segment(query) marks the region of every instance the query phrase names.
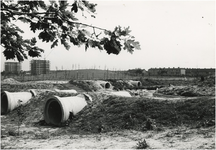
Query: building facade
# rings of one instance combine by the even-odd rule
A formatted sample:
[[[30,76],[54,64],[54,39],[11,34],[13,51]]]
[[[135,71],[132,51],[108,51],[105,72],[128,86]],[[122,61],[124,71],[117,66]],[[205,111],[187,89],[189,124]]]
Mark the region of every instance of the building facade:
[[[36,75],[45,74],[49,73],[50,69],[50,62],[47,60],[31,60],[30,64],[31,68],[30,71],[31,69],[31,75]]]
[[[8,73],[17,73],[15,74],[20,73],[21,69],[21,63],[19,62],[5,62],[5,72]]]
[[[150,68],[148,71],[148,75],[151,76],[180,76],[178,77],[182,76],[195,77],[204,76],[202,77],[206,76],[210,76],[215,75],[215,69],[213,68],[207,68],[209,69],[205,68],[201,69],[202,68]]]

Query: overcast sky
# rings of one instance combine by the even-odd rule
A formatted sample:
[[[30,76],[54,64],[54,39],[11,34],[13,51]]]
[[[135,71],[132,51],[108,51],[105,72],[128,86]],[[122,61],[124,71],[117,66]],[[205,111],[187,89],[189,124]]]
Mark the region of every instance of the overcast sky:
[[[57,69],[72,69],[72,65],[75,64],[81,68],[94,68],[94,66],[101,69],[105,68],[122,70],[135,68],[139,68],[148,70],[149,68],[170,67],[195,68],[215,68],[215,1],[134,1],[121,1],[95,1],[97,4],[97,15],[95,19],[88,18],[80,20],[83,22],[100,27],[113,30],[118,25],[125,27],[129,26],[132,31],[131,34],[135,36],[136,40],[140,42],[141,50],[137,50],[132,54],[124,50],[123,49],[119,55],[110,54],[109,56],[105,51],[100,51],[97,49],[90,49],[86,52],[83,46],[79,48],[71,45],[71,49],[68,52],[63,46],[59,46],[53,49],[50,49],[50,44],[38,42],[39,47],[44,48],[45,52],[41,59],[45,59],[50,60],[51,66],[51,70]],[[33,59],[31,58],[22,62],[22,70],[30,70],[29,61]],[[1,53],[1,71],[4,70],[4,65],[5,59]],[[35,36],[28,30],[26,30],[26,37],[30,37]],[[21,24],[20,26],[27,28],[29,27]]]

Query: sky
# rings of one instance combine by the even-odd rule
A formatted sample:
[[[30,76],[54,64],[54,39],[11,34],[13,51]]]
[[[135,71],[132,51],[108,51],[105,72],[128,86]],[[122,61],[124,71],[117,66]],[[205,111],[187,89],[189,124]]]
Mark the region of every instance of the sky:
[[[132,54],[124,50],[121,51],[119,55],[111,54],[107,54],[106,51],[101,51],[97,49],[88,49],[86,52],[84,47],[78,47],[71,45],[70,50],[66,50],[62,45],[55,48],[51,49],[51,43],[38,42],[38,46],[44,49],[45,51],[40,59],[45,59],[50,61],[50,70],[61,69],[66,69],[71,70],[73,65],[83,69],[95,68],[98,69],[123,70],[138,68],[144,69],[170,67],[191,68],[215,68],[215,1],[188,1],[184,0],[162,1],[146,1],[142,0],[136,1],[129,0],[113,1],[109,1],[91,1],[98,4],[96,8],[96,18],[83,18],[81,14],[77,14],[81,22],[107,29],[113,30],[115,26],[130,27],[131,35],[135,36],[136,40],[140,42],[141,50],[135,50]],[[16,24],[25,30],[24,37],[30,38],[36,35],[28,29],[28,25],[19,23]],[[22,63],[22,70],[30,70],[30,61],[33,58],[30,58]],[[6,61],[2,53],[1,55],[1,71],[4,70],[4,62]],[[11,62],[14,60],[6,60]],[[97,33],[101,32],[96,30]]]

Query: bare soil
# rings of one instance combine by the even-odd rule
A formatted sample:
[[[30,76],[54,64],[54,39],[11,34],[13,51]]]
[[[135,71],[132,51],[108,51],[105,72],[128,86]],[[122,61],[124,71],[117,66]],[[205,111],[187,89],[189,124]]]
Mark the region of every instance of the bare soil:
[[[22,91],[36,86],[36,84],[41,85],[41,89],[53,88],[64,89],[75,89],[79,92],[86,92],[87,87],[89,89],[88,94],[92,96],[93,100],[92,104],[87,106],[63,127],[56,127],[46,124],[43,119],[43,108],[46,97],[50,95],[56,95],[64,97],[74,95],[72,94],[58,93],[50,91],[45,91],[41,92],[35,97],[30,100],[29,103],[22,107],[23,115],[23,120],[18,133],[18,120],[17,109],[6,115],[1,115],[1,149],[89,149],[136,149],[140,148],[159,149],[215,149],[215,96],[212,95],[188,97],[176,95],[165,95],[159,93],[148,95],[139,90],[138,94],[131,98],[118,97],[104,94],[101,92],[92,92],[86,83],[84,90],[79,86],[70,83],[58,84],[54,83],[50,84],[45,83],[11,84],[5,83],[2,90],[15,91]],[[130,92],[135,92],[137,89],[130,89]],[[146,143],[143,142],[145,139]]]
[[[137,149],[139,141],[145,139],[149,149],[215,149],[215,126],[204,128],[192,128],[184,126],[180,126],[173,128],[165,128],[161,131],[150,130],[144,132],[133,130],[125,130],[102,133],[82,134],[84,133],[76,134],[72,134],[63,128],[51,127],[46,127],[40,126],[38,127],[26,126],[22,125],[20,131],[20,135],[18,136],[8,135],[3,134],[1,137],[1,149]],[[4,122],[4,120],[1,116],[2,122],[2,131],[5,132],[8,130],[11,132],[16,130],[17,126],[8,122]],[[56,133],[62,133],[60,134],[54,134]]]

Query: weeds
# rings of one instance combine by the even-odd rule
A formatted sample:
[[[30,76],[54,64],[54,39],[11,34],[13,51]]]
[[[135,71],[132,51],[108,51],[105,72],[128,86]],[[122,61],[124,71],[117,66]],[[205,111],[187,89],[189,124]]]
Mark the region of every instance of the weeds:
[[[136,149],[145,149],[149,147],[149,146],[146,141],[145,139],[138,141]]]
[[[50,138],[50,134],[48,129],[47,131],[42,133],[43,134],[35,134],[35,138],[38,139],[46,139]]]
[[[9,130],[8,133],[10,136],[16,136],[18,134],[13,130]]]
[[[25,117],[24,114],[22,102],[20,99],[18,102],[19,107],[17,108],[18,122],[18,137],[20,134],[20,130],[19,132],[20,128],[20,127]]]

